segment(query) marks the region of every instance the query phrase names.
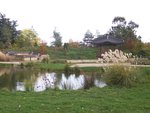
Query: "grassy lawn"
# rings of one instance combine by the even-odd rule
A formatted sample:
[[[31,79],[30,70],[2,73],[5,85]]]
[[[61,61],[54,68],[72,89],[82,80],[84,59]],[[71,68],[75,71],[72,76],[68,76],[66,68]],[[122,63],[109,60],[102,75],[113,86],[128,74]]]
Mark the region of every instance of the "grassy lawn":
[[[97,88],[92,88],[88,90],[69,91],[65,90],[66,91],[52,90],[48,90],[45,92],[38,93],[32,92],[14,92],[0,91],[0,109],[1,113],[149,113],[150,111],[150,95],[149,97],[150,91],[150,83],[146,84],[142,84],[137,87],[136,87],[129,89],[123,88],[109,87],[101,88],[103,89]]]

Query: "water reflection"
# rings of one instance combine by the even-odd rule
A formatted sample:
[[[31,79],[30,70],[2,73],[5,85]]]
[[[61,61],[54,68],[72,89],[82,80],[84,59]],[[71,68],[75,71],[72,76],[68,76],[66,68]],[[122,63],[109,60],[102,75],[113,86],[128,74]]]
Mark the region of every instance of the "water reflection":
[[[56,78],[55,73],[45,73],[47,74],[42,74],[42,75],[38,77],[34,85],[34,91],[38,91],[36,92],[41,91],[43,91],[47,89],[47,88],[51,88],[54,89],[55,88],[55,84],[54,83],[56,82]]]
[[[16,82],[16,90],[19,91],[26,91],[24,82]]]
[[[62,73],[62,77],[58,85],[58,88],[61,89],[70,89],[75,90],[83,88],[84,84],[84,77],[85,76],[81,75],[77,77],[76,78],[75,74],[70,75],[68,78],[63,74]]]
[[[61,75],[61,79],[59,79],[57,78],[57,74],[55,73],[46,73],[46,74],[37,78],[37,80],[34,85],[34,91],[39,92],[39,91],[43,91],[49,88],[53,88],[51,89],[57,88],[61,90],[67,89],[68,90],[73,90],[82,89],[86,87],[85,85],[87,84],[86,77],[84,75],[80,75],[76,77],[76,75],[74,74],[69,75],[71,76],[65,76],[65,74],[63,74]],[[101,87],[101,88],[106,86],[106,84],[97,78],[96,79],[95,77],[93,82],[94,86]],[[93,80],[93,77],[89,76],[87,77],[91,79],[87,79],[91,82],[90,80]]]
[[[72,74],[68,76],[64,75],[66,74],[60,73],[43,73],[25,70],[20,70],[18,71],[14,71],[8,74],[4,74],[0,76],[0,88],[2,89],[4,88],[13,91],[11,90],[22,91],[34,91],[38,92],[43,91],[47,89],[54,89],[56,88],[61,90],[65,90],[65,89],[69,90],[86,89],[94,86],[99,87],[104,87],[106,86],[105,82],[101,81],[102,80],[98,77],[94,76],[79,75],[77,76],[74,74]]]

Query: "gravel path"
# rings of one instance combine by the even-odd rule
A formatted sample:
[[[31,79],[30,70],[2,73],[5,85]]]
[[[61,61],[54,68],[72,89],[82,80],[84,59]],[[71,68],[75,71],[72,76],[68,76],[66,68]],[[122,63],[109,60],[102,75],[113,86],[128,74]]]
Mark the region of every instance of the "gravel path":
[[[11,64],[18,65],[22,63],[20,62],[0,62],[0,64]]]
[[[110,64],[104,63],[106,64],[94,63],[85,63],[83,64],[74,64],[70,66],[73,67],[102,67],[114,65],[115,64]],[[131,65],[127,63],[122,64],[125,65],[138,67],[150,67],[150,65]]]

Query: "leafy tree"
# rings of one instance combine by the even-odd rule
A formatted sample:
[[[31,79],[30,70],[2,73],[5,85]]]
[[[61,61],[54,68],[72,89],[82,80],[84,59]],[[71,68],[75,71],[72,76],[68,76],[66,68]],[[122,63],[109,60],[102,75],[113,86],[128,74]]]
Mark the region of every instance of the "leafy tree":
[[[39,38],[37,38],[37,33],[34,31],[30,29],[25,29],[23,30],[22,30],[18,36],[18,37],[16,41],[17,46],[21,48],[24,47],[32,47],[39,44],[38,40],[39,42]]]
[[[114,36],[114,37],[123,39],[125,43],[124,46],[124,47],[132,52],[136,50],[141,48],[141,37],[136,35],[136,30],[139,26],[139,25],[132,21],[130,21],[127,23],[124,17],[115,17],[112,22],[113,25],[109,32],[109,35]]]
[[[55,41],[51,43],[56,47],[61,47],[62,45],[62,38],[60,34],[60,33],[55,30],[53,32],[53,39],[54,37]]]
[[[16,29],[17,25],[17,21],[13,21],[15,20],[11,21],[8,17],[7,19],[6,16],[0,13],[0,37],[1,47],[3,48],[7,48],[11,46],[13,44],[14,44],[17,37],[19,33],[20,32]]]
[[[129,38],[137,38],[136,32],[136,28],[140,27],[139,26],[139,25],[132,21],[130,21],[127,25],[127,23],[124,17],[115,17],[112,22],[113,25],[110,31],[109,30],[109,34],[114,36],[118,38],[121,38],[125,40]]]
[[[87,46],[90,46],[93,38],[94,38],[93,34],[89,31],[91,30],[87,30],[87,31],[84,36],[83,40]]]

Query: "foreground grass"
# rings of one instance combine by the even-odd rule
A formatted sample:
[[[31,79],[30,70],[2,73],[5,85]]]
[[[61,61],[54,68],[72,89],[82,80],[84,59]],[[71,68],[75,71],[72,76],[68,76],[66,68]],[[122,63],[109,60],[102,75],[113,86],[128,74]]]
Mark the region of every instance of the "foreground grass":
[[[69,91],[67,90],[63,91],[55,90],[48,90],[45,92],[38,93],[32,92],[14,92],[0,91],[0,109],[1,113],[149,113],[150,111],[150,95],[149,97],[150,91],[150,83],[146,84],[142,84],[137,87],[136,87],[129,89],[123,88],[109,87],[101,88],[103,89],[97,88],[92,88],[88,90]]]

